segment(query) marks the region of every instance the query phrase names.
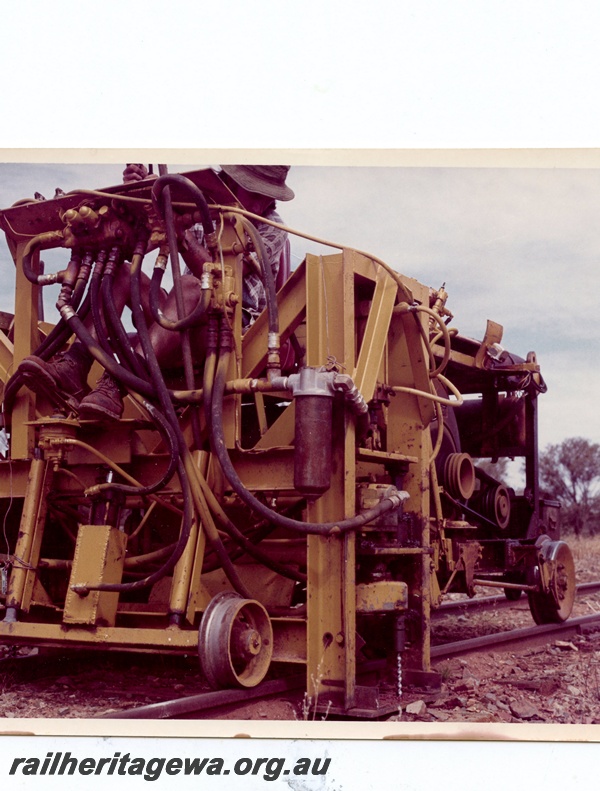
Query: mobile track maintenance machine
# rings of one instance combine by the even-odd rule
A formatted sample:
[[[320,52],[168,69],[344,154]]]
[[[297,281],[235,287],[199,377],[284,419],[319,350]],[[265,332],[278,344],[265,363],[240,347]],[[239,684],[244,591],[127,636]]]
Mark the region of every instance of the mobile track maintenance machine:
[[[452,328],[445,288],[434,290],[398,273],[376,257],[337,245],[334,255],[310,255],[278,285],[263,265],[264,249],[249,216],[212,169],[169,175],[162,166],[160,177],[100,190],[78,190],[51,200],[22,201],[0,213],[0,222],[16,265],[15,317],[0,335],[0,369],[8,449],[0,464],[1,576],[0,645],[199,654],[202,671],[213,688],[257,686],[276,662],[305,667],[307,697],[314,709],[349,718],[386,716],[378,686],[360,673],[366,661],[408,684],[434,685],[439,678],[430,665],[430,612],[451,591],[472,595],[479,586],[501,588],[512,598],[526,591],[536,623],[560,622],[570,617],[575,591],[574,563],[568,546],[559,538],[558,506],[538,493],[537,397],[546,389],[534,353],[522,359],[501,349],[502,326],[489,321],[482,341],[471,340]],[[159,250],[151,279],[155,289],[170,258],[175,289],[181,288],[177,231],[201,223],[212,260],[204,265],[198,309],[168,326],[183,337],[183,370],[161,371],[153,355],[141,307],[140,272],[147,249]],[[94,356],[90,385],[105,368],[122,382],[128,393],[122,420],[111,424],[78,419],[77,402],[57,391],[35,394],[17,366],[30,354],[49,360],[77,337]],[[241,319],[242,269],[249,256],[262,268],[268,307],[244,334]],[[141,358],[115,307],[112,284],[123,262],[130,262],[133,319],[142,349]],[[476,464],[475,460],[524,457],[526,474],[524,494],[517,494]],[[57,324],[43,322],[39,309],[42,286],[60,283]],[[40,252],[64,247],[65,269],[45,274]],[[169,323],[154,305],[155,320]]]

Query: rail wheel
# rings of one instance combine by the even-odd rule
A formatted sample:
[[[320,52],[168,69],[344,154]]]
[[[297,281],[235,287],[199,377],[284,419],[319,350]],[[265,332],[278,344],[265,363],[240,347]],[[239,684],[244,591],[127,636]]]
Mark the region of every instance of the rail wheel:
[[[567,544],[562,541],[545,541],[540,550],[542,557],[542,563],[547,564],[548,582],[545,590],[528,593],[530,611],[536,624],[560,623],[567,620],[572,611],[576,590],[576,584],[574,560]]]
[[[207,680],[214,689],[221,689],[231,687],[253,687],[261,682],[269,669],[273,651],[273,635],[271,623],[267,611],[259,602],[244,598],[233,592],[221,592],[212,599],[203,615],[199,632],[199,654],[201,666]]]

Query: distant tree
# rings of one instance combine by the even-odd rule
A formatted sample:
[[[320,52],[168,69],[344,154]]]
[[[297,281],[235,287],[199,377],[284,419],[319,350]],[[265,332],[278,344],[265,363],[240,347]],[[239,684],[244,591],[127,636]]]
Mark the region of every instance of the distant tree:
[[[540,481],[542,489],[561,503],[561,521],[566,530],[571,529],[576,535],[580,535],[586,526],[590,534],[600,531],[600,445],[579,437],[566,439],[561,443],[548,446],[540,456]]]

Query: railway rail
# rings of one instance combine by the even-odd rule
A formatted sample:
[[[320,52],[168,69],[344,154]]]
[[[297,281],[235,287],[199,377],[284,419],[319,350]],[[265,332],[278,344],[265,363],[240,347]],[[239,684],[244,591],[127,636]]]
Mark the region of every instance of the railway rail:
[[[463,612],[471,610],[494,608],[509,608],[515,605],[519,600],[512,600],[503,595],[498,596],[486,596],[476,597],[469,599],[462,598],[457,600],[444,602],[441,606],[432,612],[432,617],[434,618],[445,615],[457,611]],[[576,595],[579,597],[596,593],[600,591],[600,581],[592,581],[594,582],[581,583],[576,586]]]
[[[221,711],[255,701],[282,696],[300,699],[304,683],[304,674],[297,674],[265,682],[251,689],[230,690],[202,693],[100,715],[103,719],[145,719],[216,718]],[[515,629],[439,645],[431,647],[431,657],[435,662],[476,652],[507,651],[517,648],[522,649],[546,644],[558,639],[569,640],[575,636],[600,630],[600,613],[571,619],[559,624],[551,624]],[[502,597],[493,596],[446,603],[435,612],[443,614],[481,608],[514,607],[515,602]],[[576,589],[579,597],[600,591],[600,581],[580,584]],[[376,671],[382,669],[382,663],[369,663],[362,668],[363,672]]]
[[[101,719],[146,719],[215,718],[219,712],[232,706],[245,704],[252,701],[301,692],[304,684],[304,675],[299,674],[269,681],[249,690],[231,690],[203,693],[101,715]],[[571,619],[567,622],[522,628],[436,646],[431,649],[432,660],[438,661],[472,653],[497,650],[506,651],[516,648],[522,649],[545,644],[558,639],[568,640],[579,634],[600,630],[600,613]]]
[[[154,689],[154,701],[149,703],[142,684],[138,693],[144,704],[135,706],[136,691],[127,697],[131,708],[114,710],[90,716],[111,719],[215,719],[263,701],[286,702],[290,709],[301,712],[305,685],[304,675],[296,673],[285,677],[270,680],[250,689],[203,691],[201,685],[190,685],[193,668],[186,665],[187,680],[179,686],[191,693],[172,700],[160,700],[160,690],[166,699],[172,686],[165,685],[163,690]],[[558,639],[570,640],[576,635],[600,630],[600,615],[588,615],[559,624],[517,629],[433,646],[431,650],[432,659],[436,664],[444,660],[478,652],[507,651],[546,644]],[[77,664],[82,673],[81,684],[72,672],[72,664],[65,655],[45,652],[23,656],[13,655],[0,660],[0,670],[18,680],[19,684],[39,683],[47,678],[51,684],[53,677],[73,677],[73,689],[84,693],[88,681],[85,676],[86,668],[95,667],[97,652],[85,652],[88,659]],[[514,606],[516,602],[507,600],[504,596],[490,596],[445,603],[435,613],[435,618]],[[600,591],[600,581],[579,584],[577,591],[578,599]],[[384,662],[362,666],[362,672],[374,672],[384,676]],[[119,672],[119,662],[114,654],[116,665],[107,671],[108,676]],[[149,677],[155,672],[151,666],[145,669]],[[131,654],[122,654],[128,662]]]
[[[559,624],[550,624],[521,628],[443,644],[431,648],[431,658],[437,660],[446,659],[450,657],[483,651],[488,651],[496,649],[508,650],[517,647],[521,649],[547,643],[555,639],[567,639],[585,632],[600,630],[600,613],[586,616],[581,616]]]

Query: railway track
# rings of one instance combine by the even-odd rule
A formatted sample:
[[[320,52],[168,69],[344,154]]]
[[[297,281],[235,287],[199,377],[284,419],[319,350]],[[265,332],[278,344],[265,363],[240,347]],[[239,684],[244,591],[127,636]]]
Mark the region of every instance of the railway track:
[[[298,674],[286,678],[269,681],[248,690],[226,690],[195,695],[101,715],[102,719],[167,719],[192,718],[199,714],[203,718],[212,718],[225,708],[290,693],[298,693],[304,688],[305,680],[304,674]],[[600,630],[600,614],[575,618],[564,623],[511,630],[504,632],[432,647],[431,658],[437,661],[477,652],[499,650],[506,651],[517,647],[521,649],[546,644],[557,639],[567,640],[582,633]]]
[[[431,648],[431,658],[439,660],[466,654],[497,649],[507,650],[517,647],[521,649],[545,644],[555,639],[562,639],[567,640],[582,633],[600,630],[600,613],[571,619],[563,623],[528,627],[501,632],[439,645]]]
[[[302,672],[286,678],[269,681],[248,690],[229,690],[205,693],[106,714],[101,718],[138,719],[164,719],[191,718],[199,714],[201,718],[211,718],[228,707],[249,703],[255,700],[300,693],[304,689],[305,678]],[[527,627],[439,645],[431,648],[431,659],[437,661],[477,652],[506,651],[516,647],[520,649],[542,645],[558,639],[568,640],[579,634],[600,630],[600,613],[571,619],[560,624]],[[495,596],[447,603],[441,606],[437,612],[444,614],[476,609],[514,606],[515,602],[502,597]],[[578,596],[582,596],[600,591],[600,581],[590,583],[578,585]]]
[[[148,695],[144,678],[158,672],[150,665],[140,668],[140,689],[134,689],[130,683],[124,685],[131,708],[123,709],[116,705],[114,710],[93,716],[104,718],[138,719],[217,718],[232,710],[264,700],[287,701],[297,710],[301,709],[305,683],[304,672],[264,682],[253,688],[218,691],[204,691],[202,684],[192,684],[193,669],[191,661],[181,684],[181,696],[173,700],[161,699],[161,691],[166,699],[176,683],[153,689],[153,695]],[[435,663],[454,657],[483,652],[508,651],[546,644],[555,640],[571,640],[574,636],[600,630],[600,615],[587,615],[579,618],[572,618],[563,624],[530,627],[454,641],[432,647],[431,656]],[[43,684],[43,679],[68,677],[74,680],[69,692],[86,689],[87,679],[84,668],[94,667],[95,657],[84,657],[76,666],[85,673],[80,680],[73,670],[72,656],[45,654],[7,657],[0,661],[0,670],[18,679],[20,683]],[[515,602],[507,600],[504,596],[491,596],[446,603],[435,611],[434,617],[460,615],[467,612],[515,606]],[[119,680],[119,663],[104,669],[108,692],[123,686]],[[600,591],[600,581],[578,585],[578,598]],[[135,697],[142,698],[144,705],[135,705]]]
[[[283,695],[287,693],[301,693],[305,685],[306,679],[304,672],[283,678],[263,682],[257,686],[249,689],[223,690],[203,693],[102,715],[101,719],[173,719],[189,717],[198,714],[203,714],[203,718],[213,712],[234,706]]]
[[[433,618],[449,614],[457,611],[462,612],[485,609],[498,608],[507,608],[514,607],[519,600],[509,600],[503,595],[498,596],[486,596],[449,601],[445,602],[432,612]],[[577,597],[594,594],[600,591],[600,581],[593,581],[595,582],[583,583],[576,585]]]

